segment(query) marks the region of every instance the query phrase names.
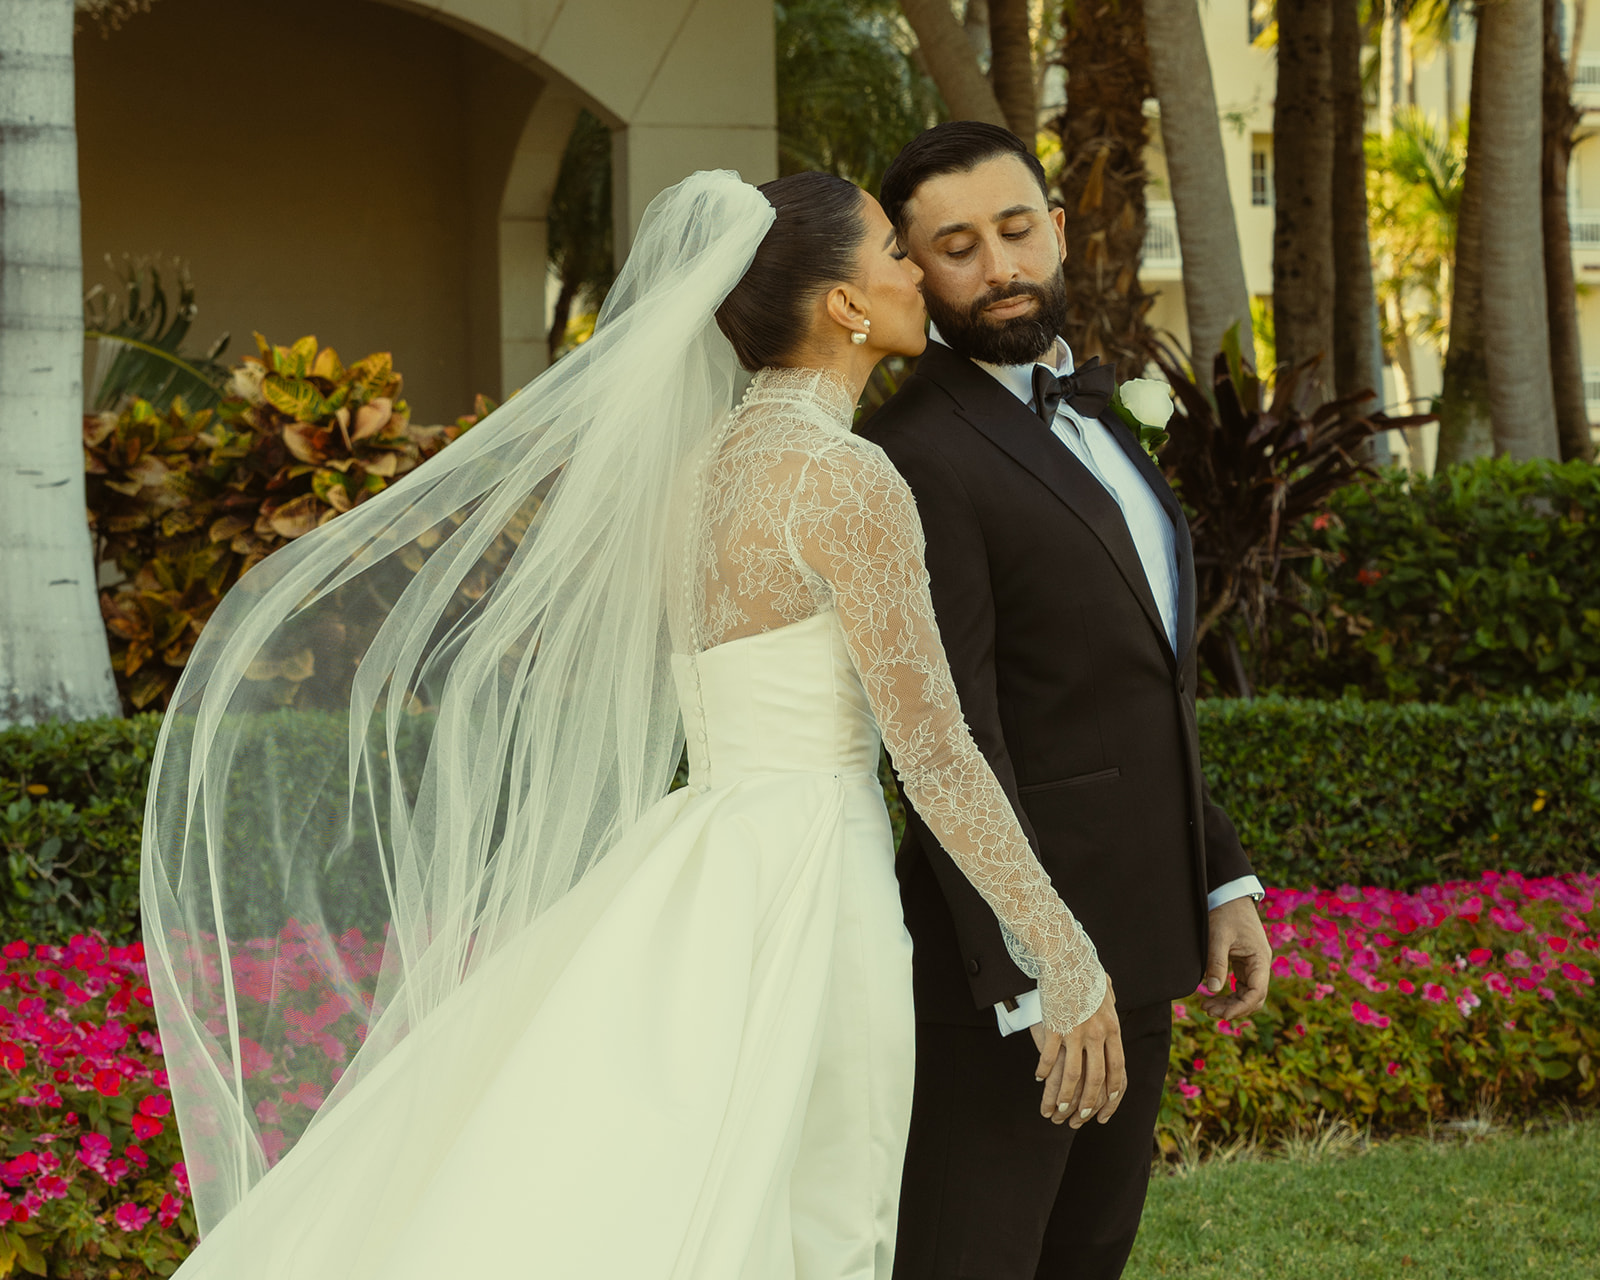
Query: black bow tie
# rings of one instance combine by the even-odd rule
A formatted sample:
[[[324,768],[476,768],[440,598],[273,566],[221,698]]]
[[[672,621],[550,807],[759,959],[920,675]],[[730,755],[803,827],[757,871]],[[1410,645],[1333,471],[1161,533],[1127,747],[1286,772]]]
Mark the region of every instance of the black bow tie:
[[[1033,370],[1032,379],[1037,414],[1047,426],[1053,423],[1059,406],[1064,401],[1069,408],[1085,418],[1097,419],[1110,403],[1116,387],[1114,365],[1102,364],[1096,355],[1070,375],[1059,377],[1043,365],[1036,365]]]

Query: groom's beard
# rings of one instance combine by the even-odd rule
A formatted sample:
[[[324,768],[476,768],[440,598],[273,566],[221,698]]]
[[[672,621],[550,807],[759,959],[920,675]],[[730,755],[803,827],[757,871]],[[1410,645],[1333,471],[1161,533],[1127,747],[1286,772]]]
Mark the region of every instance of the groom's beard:
[[[924,289],[925,306],[943,341],[958,355],[985,363],[1001,365],[1029,364],[1047,355],[1067,323],[1068,301],[1064,273],[1059,267],[1053,279],[1043,285],[1017,281],[989,290],[964,308],[955,307],[929,289]],[[1005,321],[990,321],[984,314],[984,309],[1005,299],[1025,295],[1034,296],[1039,302],[1034,312]]]

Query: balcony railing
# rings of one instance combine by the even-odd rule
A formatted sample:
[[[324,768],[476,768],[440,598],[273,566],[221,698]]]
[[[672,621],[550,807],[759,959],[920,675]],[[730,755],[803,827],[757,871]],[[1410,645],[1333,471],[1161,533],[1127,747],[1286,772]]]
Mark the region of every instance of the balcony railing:
[[[1600,248],[1600,210],[1576,209],[1569,209],[1570,240],[1574,249],[1591,249]]]
[[[1169,201],[1149,201],[1147,205],[1147,220],[1142,249],[1142,266],[1145,271],[1166,270],[1180,270],[1182,264],[1174,206]]]

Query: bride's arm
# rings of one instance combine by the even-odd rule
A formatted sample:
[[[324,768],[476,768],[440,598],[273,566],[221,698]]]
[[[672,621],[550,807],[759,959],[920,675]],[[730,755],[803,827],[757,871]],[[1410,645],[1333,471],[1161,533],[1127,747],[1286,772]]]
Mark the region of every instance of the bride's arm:
[[[1107,993],[1107,980],[1093,945],[1061,899],[1035,857],[1004,791],[967,729],[935,621],[924,562],[922,530],[908,486],[876,446],[852,440],[811,460],[796,490],[789,524],[791,551],[803,568],[828,583],[849,647],[907,796],[955,863],[994,910],[1019,967],[1038,975],[1046,1027],[1063,1035],[1095,1014]]]

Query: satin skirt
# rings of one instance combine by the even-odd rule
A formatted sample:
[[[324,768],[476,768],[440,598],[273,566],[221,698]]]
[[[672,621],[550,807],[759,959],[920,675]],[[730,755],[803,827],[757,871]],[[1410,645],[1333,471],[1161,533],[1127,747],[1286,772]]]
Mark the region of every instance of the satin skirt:
[[[689,741],[691,784],[658,803],[560,903],[502,949],[310,1130],[200,1245],[179,1271],[181,1279],[434,1280],[443,1275],[610,1280],[889,1280],[913,1075],[911,944],[901,919],[889,824],[875,770],[880,740],[833,614],[674,660]]]

